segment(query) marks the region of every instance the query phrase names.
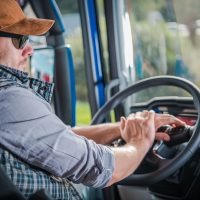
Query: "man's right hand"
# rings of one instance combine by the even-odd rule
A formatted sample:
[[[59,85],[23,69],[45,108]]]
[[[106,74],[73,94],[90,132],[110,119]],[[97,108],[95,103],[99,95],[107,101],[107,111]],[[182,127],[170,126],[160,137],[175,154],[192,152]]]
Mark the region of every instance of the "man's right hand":
[[[186,126],[185,122],[182,121],[174,116],[167,114],[159,114],[155,113],[152,111],[145,111],[141,112],[138,112],[134,114],[130,114],[127,118],[121,117],[121,121],[120,128],[121,132],[121,136],[128,144],[131,140],[135,142],[139,139],[149,140],[150,144],[152,144],[154,139],[158,140],[162,140],[169,141],[170,139],[169,135],[165,133],[161,132],[159,133],[155,133],[158,128],[164,125],[181,126]]]
[[[152,145],[155,138],[159,140],[170,140],[169,136],[165,133],[156,133],[157,128],[164,125],[171,124],[176,126],[185,125],[185,123],[173,116],[167,114],[159,115],[161,114],[156,114],[152,111],[144,111],[142,112],[137,112],[136,114],[132,114],[127,117],[127,119],[123,117],[121,119],[120,125],[121,137],[126,141],[126,145],[116,148],[112,148],[115,158],[115,166],[112,178],[108,183],[107,186],[111,185],[114,183],[119,181],[128,176],[135,171]]]
[[[155,113],[152,111],[145,111],[141,112],[138,112],[134,114],[129,115],[126,120],[124,117],[121,117],[121,125],[120,123],[121,136],[126,142],[128,144],[139,145],[143,145],[144,149],[145,147],[147,152],[150,147],[151,147],[155,138],[155,131],[156,133],[155,124]]]

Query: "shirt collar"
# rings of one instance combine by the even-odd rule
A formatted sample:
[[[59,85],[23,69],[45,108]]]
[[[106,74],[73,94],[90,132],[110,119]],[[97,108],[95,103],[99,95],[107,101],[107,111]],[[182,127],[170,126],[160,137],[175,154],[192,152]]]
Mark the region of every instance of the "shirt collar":
[[[46,101],[50,103],[53,93],[54,84],[52,83],[45,82],[38,79],[32,78],[28,76],[30,75],[26,72],[21,71],[17,69],[5,66],[0,64],[0,78],[5,78],[10,80],[15,81],[20,84],[27,88],[29,87],[38,95],[45,99]]]

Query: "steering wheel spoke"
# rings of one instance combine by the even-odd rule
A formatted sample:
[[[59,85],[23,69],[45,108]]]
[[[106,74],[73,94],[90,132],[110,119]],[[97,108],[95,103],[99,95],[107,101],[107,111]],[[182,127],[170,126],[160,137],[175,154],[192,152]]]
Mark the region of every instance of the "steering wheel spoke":
[[[156,170],[158,169],[167,163],[171,161],[169,160],[171,159],[164,157],[164,155],[160,155],[159,152],[159,148],[163,145],[160,141],[158,144],[158,141],[150,151],[149,151],[144,160],[145,160],[146,165],[148,165],[152,170]]]
[[[154,166],[155,164],[156,169],[158,169],[163,166],[170,162],[170,159],[166,158],[165,158],[156,151],[152,151],[150,157],[151,163],[153,160]]]

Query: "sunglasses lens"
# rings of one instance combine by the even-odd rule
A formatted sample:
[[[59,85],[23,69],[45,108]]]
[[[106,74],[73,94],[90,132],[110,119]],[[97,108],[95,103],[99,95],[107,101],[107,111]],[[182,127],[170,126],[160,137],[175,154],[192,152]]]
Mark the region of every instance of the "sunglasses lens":
[[[15,48],[19,49],[23,49],[27,43],[29,39],[29,37],[27,36],[22,36],[18,38],[12,38],[13,46],[14,44]]]

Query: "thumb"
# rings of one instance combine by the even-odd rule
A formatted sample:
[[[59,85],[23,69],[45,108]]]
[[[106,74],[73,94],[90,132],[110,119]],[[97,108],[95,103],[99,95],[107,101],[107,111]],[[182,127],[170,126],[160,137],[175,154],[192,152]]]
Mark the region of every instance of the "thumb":
[[[120,127],[122,131],[125,127],[126,120],[125,117],[121,117],[120,120]]]
[[[162,132],[157,132],[155,136],[155,139],[158,141],[164,140],[165,141],[169,141],[170,140],[170,136],[166,133]]]

